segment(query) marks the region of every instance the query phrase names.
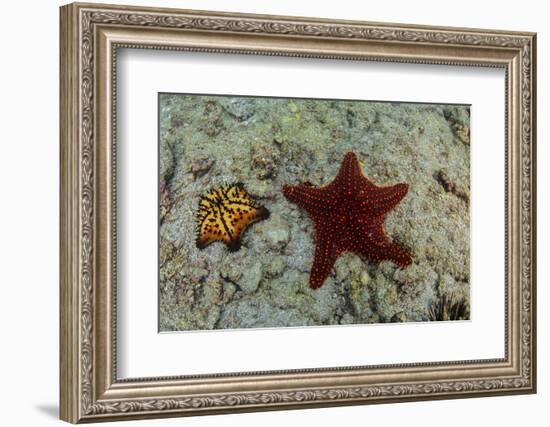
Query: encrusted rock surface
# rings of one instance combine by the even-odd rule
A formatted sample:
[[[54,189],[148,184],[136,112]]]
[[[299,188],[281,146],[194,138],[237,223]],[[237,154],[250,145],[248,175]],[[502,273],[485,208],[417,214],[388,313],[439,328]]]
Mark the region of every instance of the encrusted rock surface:
[[[160,106],[160,284],[160,330],[165,331],[224,328],[268,327],[421,321],[433,320],[434,307],[443,299],[463,301],[469,309],[470,154],[469,112],[468,107],[388,103],[162,95]],[[364,173],[377,185],[409,183],[409,193],[384,221],[388,236],[413,252],[413,264],[404,270],[387,261],[375,265],[352,254],[345,254],[338,259],[332,273],[320,289],[310,290],[308,283],[314,248],[312,223],[305,213],[285,199],[281,190],[283,184],[306,183],[317,186],[331,182],[346,151],[354,151],[360,159]],[[271,218],[253,225],[246,231],[241,250],[232,253],[219,241],[200,251],[195,245],[198,197],[213,186],[241,181],[250,193],[271,212]]]

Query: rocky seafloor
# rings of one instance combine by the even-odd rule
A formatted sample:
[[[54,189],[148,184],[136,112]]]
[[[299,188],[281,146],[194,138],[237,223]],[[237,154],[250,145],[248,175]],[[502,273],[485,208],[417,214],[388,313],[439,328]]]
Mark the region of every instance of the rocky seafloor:
[[[468,319],[470,311],[470,169],[469,110],[467,106],[421,104],[160,94],[160,260],[160,331],[167,331],[377,323]],[[331,182],[347,150],[356,153],[366,176],[377,185],[409,184],[409,194],[386,216],[385,227],[388,237],[412,252],[413,264],[401,269],[388,260],[375,265],[351,253],[342,254],[321,289],[310,289],[308,283],[314,248],[312,221],[305,212],[286,200],[282,193],[283,184],[309,183],[316,186]],[[195,245],[198,198],[212,187],[240,181],[251,195],[271,212],[269,219],[253,224],[245,233],[241,249],[230,253],[222,242],[215,242],[201,251]]]

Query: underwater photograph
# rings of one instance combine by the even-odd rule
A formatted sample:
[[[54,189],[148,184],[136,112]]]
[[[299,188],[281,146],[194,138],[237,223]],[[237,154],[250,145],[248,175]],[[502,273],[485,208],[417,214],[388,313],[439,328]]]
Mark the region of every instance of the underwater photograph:
[[[470,320],[470,106],[466,105],[164,93],[158,95],[159,127],[159,332],[255,328],[269,328],[411,322]]]

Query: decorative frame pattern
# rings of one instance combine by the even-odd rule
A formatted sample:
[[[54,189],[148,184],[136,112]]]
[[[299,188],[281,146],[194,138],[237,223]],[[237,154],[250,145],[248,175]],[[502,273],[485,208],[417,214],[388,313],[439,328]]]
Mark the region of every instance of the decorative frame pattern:
[[[536,392],[535,281],[536,273],[535,94],[535,34],[343,21],[84,4],[71,4],[61,8],[61,83],[60,87],[61,183],[60,296],[61,314],[60,346],[61,419],[76,422],[290,408]],[[506,328],[505,359],[374,367],[359,367],[293,371],[211,375],[194,378],[160,378],[119,381],[116,377],[116,252],[116,204],[114,135],[115,127],[116,48],[121,47],[145,48],[401,62],[505,67],[507,76],[506,219]],[[287,386],[289,379],[300,386]]]

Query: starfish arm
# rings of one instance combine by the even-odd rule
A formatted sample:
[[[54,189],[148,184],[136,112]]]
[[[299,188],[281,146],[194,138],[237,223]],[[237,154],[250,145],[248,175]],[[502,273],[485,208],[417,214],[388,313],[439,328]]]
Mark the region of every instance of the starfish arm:
[[[357,156],[352,152],[348,152],[345,156],[338,173],[332,184],[333,185],[344,189],[350,193],[350,195],[358,191],[361,186],[368,182],[363,175]]]
[[[380,216],[385,214],[394,208],[404,197],[408,191],[408,184],[401,183],[393,186],[380,187],[372,185],[369,191],[368,198],[366,201],[366,210],[370,216]]]
[[[333,238],[333,233],[329,231],[322,232],[316,232],[316,246],[313,264],[310,275],[310,281],[309,279],[310,288],[315,289],[321,287],[330,273],[339,254],[334,245]]]
[[[393,242],[392,242],[384,248],[383,253],[383,259],[389,260],[393,262],[397,265],[401,267],[406,267],[412,264],[412,258],[409,252],[403,248],[399,245]]]
[[[380,262],[384,260],[389,260],[402,267],[406,267],[412,263],[412,258],[409,252],[397,244],[389,240],[386,235],[382,223],[365,230],[362,233],[362,241],[358,248],[361,255],[374,262]]]
[[[327,207],[327,204],[331,199],[328,194],[327,188],[318,188],[302,185],[293,186],[287,185],[283,185],[283,193],[290,202],[294,203],[311,215],[326,211]]]

